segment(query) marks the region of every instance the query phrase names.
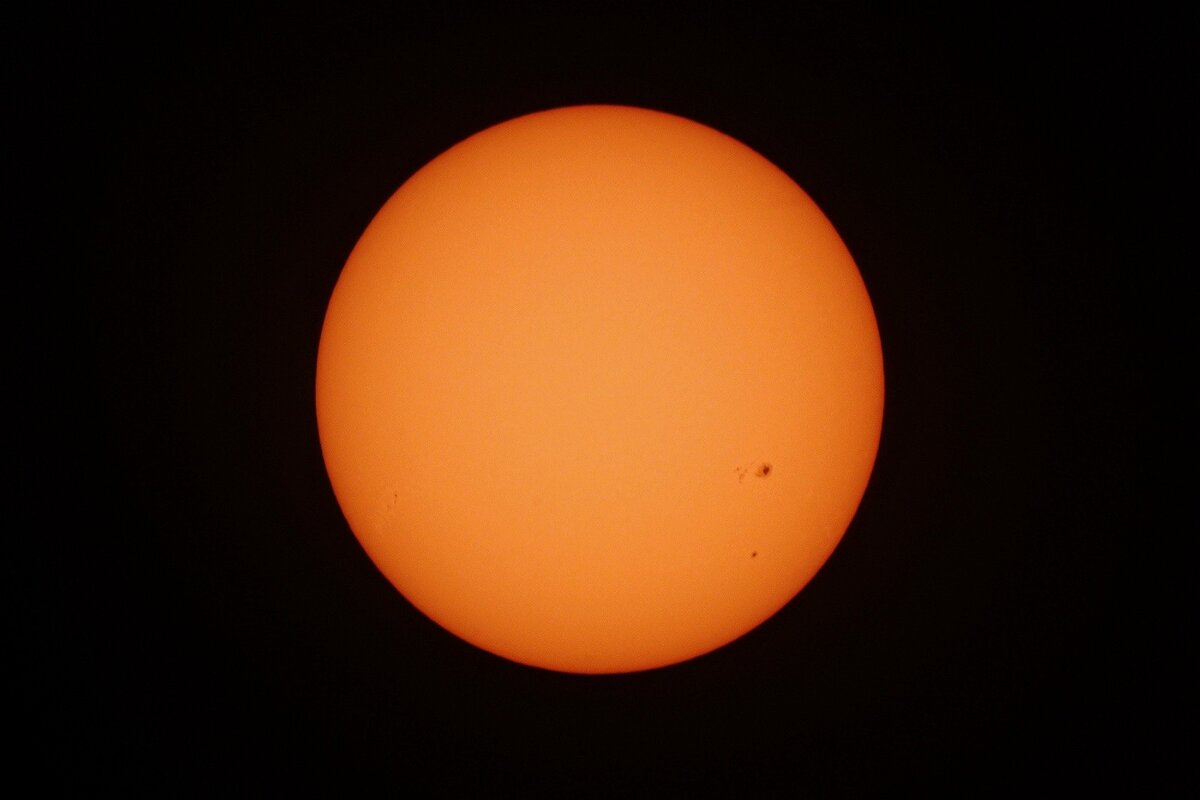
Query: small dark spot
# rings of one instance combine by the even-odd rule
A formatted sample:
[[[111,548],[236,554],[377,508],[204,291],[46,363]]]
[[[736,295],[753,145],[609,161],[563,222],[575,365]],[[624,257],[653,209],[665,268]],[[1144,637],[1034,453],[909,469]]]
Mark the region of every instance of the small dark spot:
[[[754,558],[758,557],[757,556],[757,551],[755,551],[751,553],[751,557]]]
[[[755,474],[759,477],[768,477],[772,470],[772,464],[765,462],[758,466]]]

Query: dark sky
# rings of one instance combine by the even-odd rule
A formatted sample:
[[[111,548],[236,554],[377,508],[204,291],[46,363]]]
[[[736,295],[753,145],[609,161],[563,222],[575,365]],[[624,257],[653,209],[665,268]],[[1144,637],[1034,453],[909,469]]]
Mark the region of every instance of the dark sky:
[[[1189,438],[1156,410],[1149,355],[1177,345],[1150,300],[1181,293],[1160,186],[1169,182],[1183,138],[1175,108],[1158,100],[1179,78],[1178,20],[1089,15],[1086,19],[977,7],[967,16],[836,11],[549,14],[400,9],[394,11],[113,17],[101,10],[44,25],[43,74],[58,89],[39,111],[71,172],[78,219],[49,241],[69,247],[88,314],[77,346],[92,356],[68,430],[79,428],[71,496],[51,500],[55,534],[17,611],[33,673],[20,695],[32,714],[30,763],[47,786],[273,791],[329,786],[506,794],[716,789],[722,794],[869,795],[902,788],[1182,787],[1183,746],[1163,735],[1163,723],[1185,712],[1172,687],[1195,619],[1186,619],[1151,454]],[[642,674],[588,678],[529,669],[473,649],[419,615],[372,566],[343,520],[324,473],[313,410],[314,361],[325,305],[348,253],[378,207],[422,164],[474,132],[524,113],[578,103],[636,104],[689,117],[742,140],[785,170],[822,206],[855,256],[875,305],[885,354],[887,405],[878,464],[856,519],[825,569],[778,616],[733,644],[690,663]]]

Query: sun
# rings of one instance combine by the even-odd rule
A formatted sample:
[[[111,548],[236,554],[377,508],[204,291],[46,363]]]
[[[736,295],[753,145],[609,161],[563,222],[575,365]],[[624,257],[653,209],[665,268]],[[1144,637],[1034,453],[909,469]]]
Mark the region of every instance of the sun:
[[[882,350],[870,299],[856,264],[828,218],[792,179],[752,149],[709,127],[668,113],[622,106],[576,106],[535,113],[495,125],[450,148],[407,180],[371,221],[346,263],[330,300],[320,340],[316,382],[317,425],[331,485],[351,529],[378,568],[416,608],[465,641],[515,662],[564,672],[607,673],[647,670],[698,657],[747,633],[787,604],[822,566],[847,530],[870,477],[880,437],[884,391]]]

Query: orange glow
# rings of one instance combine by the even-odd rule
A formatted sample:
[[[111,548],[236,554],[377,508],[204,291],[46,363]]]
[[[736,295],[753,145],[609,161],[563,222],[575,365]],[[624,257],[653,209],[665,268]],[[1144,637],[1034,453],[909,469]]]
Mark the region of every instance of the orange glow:
[[[419,610],[462,639],[513,661],[561,671],[603,673],[645,670],[689,659],[726,644],[768,619],[805,586],[833,551],[854,515],[874,464],[883,414],[883,368],[875,317],[855,263],[831,224],[807,195],[780,170],[741,143],[700,124],[664,113],[618,106],[580,106],[532,114],[490,128],[449,149],[410,178],[379,211],[352,253],[332,294],[319,347],[316,394],[320,440],[334,491],[353,532],[379,569]]]

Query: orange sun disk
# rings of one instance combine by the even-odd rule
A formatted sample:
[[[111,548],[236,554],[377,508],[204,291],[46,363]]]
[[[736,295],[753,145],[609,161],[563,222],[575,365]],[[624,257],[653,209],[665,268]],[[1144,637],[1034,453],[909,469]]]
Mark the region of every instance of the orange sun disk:
[[[856,264],[826,216],[788,176],[748,147],[706,126],[665,113],[620,106],[578,106],[531,114],[492,127],[449,149],[411,177],[381,209],[355,246],[333,291],[320,341],[316,388],[318,431],[333,490],[354,534],[383,574],[424,614],[469,643],[516,662],[565,672],[606,673],[646,670],[694,658],[738,638],[777,612],[807,584],[838,544],[858,507],[876,457],[883,412],[882,354],[875,317]]]

